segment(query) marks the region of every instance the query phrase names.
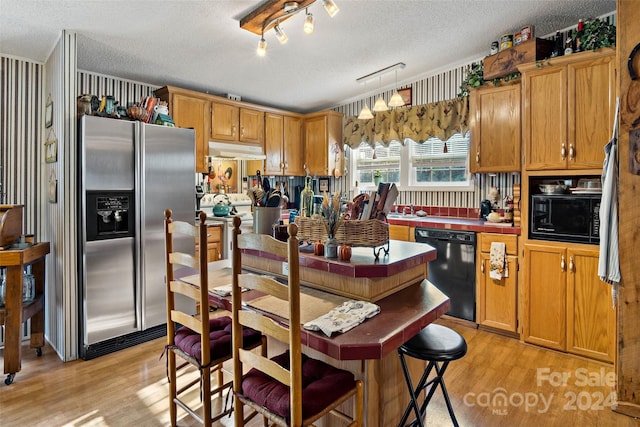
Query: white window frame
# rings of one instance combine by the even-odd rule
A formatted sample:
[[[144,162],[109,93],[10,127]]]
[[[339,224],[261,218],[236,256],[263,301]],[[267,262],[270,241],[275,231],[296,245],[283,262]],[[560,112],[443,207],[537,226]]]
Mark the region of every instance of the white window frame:
[[[474,191],[474,176],[468,172],[468,152],[466,168],[467,180],[463,182],[455,182],[441,183],[443,182],[418,184],[413,178],[415,168],[412,163],[411,154],[411,144],[416,143],[409,139],[405,139],[404,144],[401,148],[400,155],[400,182],[396,183],[400,191]],[[366,183],[358,182],[358,171],[357,158],[360,150],[356,149],[350,149],[350,170],[354,172],[351,174],[351,186],[361,191],[373,191],[377,188],[372,182]],[[382,167],[374,168],[371,169],[382,169]]]

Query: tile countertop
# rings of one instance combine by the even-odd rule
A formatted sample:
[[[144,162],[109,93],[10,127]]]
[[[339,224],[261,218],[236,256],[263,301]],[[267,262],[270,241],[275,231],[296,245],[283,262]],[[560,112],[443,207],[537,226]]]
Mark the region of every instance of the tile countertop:
[[[413,227],[423,227],[467,231],[508,234],[512,234],[521,235],[521,228],[512,226],[512,224],[502,223],[492,223],[488,221],[483,221],[479,219],[441,216],[432,216],[420,217],[413,215],[397,216],[393,215],[388,218],[389,225],[401,225]]]

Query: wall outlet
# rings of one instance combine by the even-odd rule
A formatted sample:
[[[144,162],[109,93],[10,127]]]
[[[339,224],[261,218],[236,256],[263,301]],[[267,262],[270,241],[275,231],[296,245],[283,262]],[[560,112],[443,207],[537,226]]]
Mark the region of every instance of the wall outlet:
[[[240,95],[236,95],[228,93],[227,96],[227,98],[235,101],[241,101],[241,97]]]
[[[283,262],[282,265],[282,274],[284,275],[288,275],[289,271],[289,269],[288,262]]]

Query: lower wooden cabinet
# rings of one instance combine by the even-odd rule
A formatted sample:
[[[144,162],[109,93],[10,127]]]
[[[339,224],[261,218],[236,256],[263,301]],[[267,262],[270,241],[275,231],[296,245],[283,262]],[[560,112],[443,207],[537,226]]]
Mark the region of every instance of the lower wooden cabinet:
[[[478,237],[476,291],[476,321],[480,325],[512,333],[517,333],[517,278],[518,274],[517,241],[517,236],[489,233],[479,233]],[[490,277],[490,250],[492,241],[505,243],[506,249],[506,263],[509,275],[498,280]]]
[[[415,242],[415,227],[412,227],[404,225],[399,225],[389,224],[389,239],[396,240]]]
[[[208,262],[216,261],[221,259],[222,257],[221,253],[222,249],[222,225],[207,225],[207,248]],[[199,245],[196,240],[196,246],[195,250],[197,255],[199,249]]]
[[[523,321],[523,339],[527,342],[607,362],[613,362],[615,357],[616,310],[612,307],[611,286],[599,280],[597,272],[599,248],[588,245],[553,243],[546,244],[526,243],[524,249],[525,311]]]

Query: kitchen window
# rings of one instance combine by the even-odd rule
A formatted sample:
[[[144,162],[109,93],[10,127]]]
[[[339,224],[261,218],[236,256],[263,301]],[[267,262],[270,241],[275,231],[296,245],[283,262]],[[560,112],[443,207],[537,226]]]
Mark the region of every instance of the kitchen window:
[[[404,190],[413,191],[471,191],[473,187],[472,178],[468,171],[468,159],[470,140],[470,135],[468,131],[465,135],[458,133],[453,135],[445,142],[434,136],[421,144],[406,138],[404,146],[398,141],[392,141],[387,148],[379,143],[375,143],[375,150],[368,144],[364,142],[356,148],[352,149],[351,162],[353,185],[367,190],[374,189],[374,171],[380,171],[382,182],[393,182]]]

